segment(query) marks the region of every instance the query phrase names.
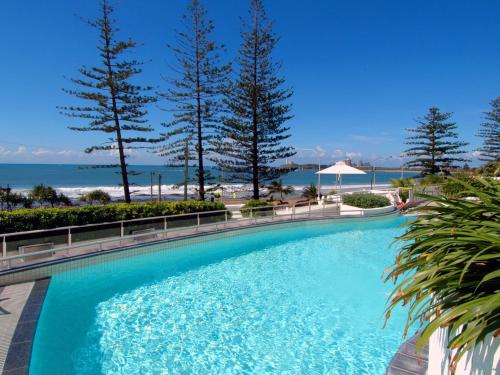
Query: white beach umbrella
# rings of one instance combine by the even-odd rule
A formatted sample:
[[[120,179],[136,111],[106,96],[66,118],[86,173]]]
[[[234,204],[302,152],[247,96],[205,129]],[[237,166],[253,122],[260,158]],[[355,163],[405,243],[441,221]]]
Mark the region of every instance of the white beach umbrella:
[[[318,176],[318,199],[320,196],[320,176],[323,174],[336,174],[336,181],[340,184],[340,188],[342,188],[342,175],[348,174],[349,175],[355,175],[366,174],[365,172],[356,168],[349,166],[345,162],[339,161],[334,165],[326,168],[317,172]]]

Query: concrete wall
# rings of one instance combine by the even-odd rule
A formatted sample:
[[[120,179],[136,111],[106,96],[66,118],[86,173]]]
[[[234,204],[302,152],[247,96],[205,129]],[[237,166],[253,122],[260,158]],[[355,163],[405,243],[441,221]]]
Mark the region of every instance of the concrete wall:
[[[485,340],[472,351],[463,357],[459,362],[456,371],[456,375],[500,375],[500,339],[488,334]],[[449,367],[451,353],[447,348],[448,337],[446,329],[440,329],[431,336],[429,343],[429,350],[428,375],[446,375],[450,374]]]
[[[363,214],[366,215],[371,215],[382,214],[391,212],[395,210],[394,206],[390,205],[391,206],[379,207],[380,208],[363,209]]]

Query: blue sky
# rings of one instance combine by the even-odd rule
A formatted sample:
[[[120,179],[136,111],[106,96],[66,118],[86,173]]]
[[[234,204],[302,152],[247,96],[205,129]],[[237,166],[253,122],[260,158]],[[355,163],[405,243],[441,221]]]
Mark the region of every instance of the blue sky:
[[[294,117],[290,122],[292,136],[289,142],[300,151],[294,160],[331,162],[349,156],[355,159],[374,160],[398,154],[404,150],[405,130],[432,105],[454,113],[462,139],[469,142],[471,151],[480,144],[475,134],[490,100],[500,95],[500,2],[492,0],[418,1],[367,0],[349,1],[318,0],[312,1],[266,0],[269,16],[275,20],[275,30],[281,38],[274,57],[283,63],[282,73],[296,93],[292,99]],[[82,163],[107,162],[110,155],[87,156],[82,153],[83,148],[105,139],[102,135],[74,132],[67,129],[68,119],[60,115],[56,107],[70,103],[70,99],[60,88],[69,86],[64,76],[75,76],[79,66],[95,64],[96,34],[80,18],[94,18],[98,0],[4,1],[0,15],[0,37],[3,53],[0,62],[0,162],[37,162]],[[124,37],[130,36],[144,45],[136,50],[135,57],[148,61],[141,81],[165,89],[161,75],[171,76],[167,63],[173,56],[166,46],[172,39],[188,0],[147,1],[115,0],[116,16]],[[228,60],[235,58],[239,43],[240,16],[246,16],[248,0],[204,0],[210,16],[215,21],[217,39],[228,47]],[[162,163],[161,159],[141,151],[129,161],[133,164]],[[152,107],[149,118],[152,125],[158,128],[160,123],[168,119],[168,114]]]

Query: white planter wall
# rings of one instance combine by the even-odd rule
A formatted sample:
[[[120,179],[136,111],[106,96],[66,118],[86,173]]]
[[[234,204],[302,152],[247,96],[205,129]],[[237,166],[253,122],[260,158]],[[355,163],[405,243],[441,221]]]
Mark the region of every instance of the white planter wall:
[[[468,355],[464,355],[457,365],[456,375],[500,375],[500,339],[488,334],[485,340],[472,351]],[[439,329],[430,337],[429,344],[429,358],[427,375],[446,375],[450,374],[449,368],[451,353],[447,348],[447,329]]]
[[[387,213],[394,211],[394,206],[390,205],[390,206],[381,207],[379,208],[363,209],[363,214],[366,215],[380,214]]]

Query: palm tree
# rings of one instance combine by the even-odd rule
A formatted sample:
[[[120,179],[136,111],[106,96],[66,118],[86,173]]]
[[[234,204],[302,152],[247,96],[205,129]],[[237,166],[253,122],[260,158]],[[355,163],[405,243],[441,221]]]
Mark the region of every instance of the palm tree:
[[[280,178],[279,180],[275,180],[271,182],[271,183],[267,188],[270,194],[280,194],[280,199],[283,200],[283,195],[288,195],[293,193],[295,189],[291,186],[284,186],[282,181]]]
[[[312,200],[316,199],[317,195],[318,197],[318,192],[317,187],[313,184],[311,183],[309,187],[304,188],[303,192],[302,193],[302,197]]]
[[[91,205],[96,202],[103,205],[110,203],[111,199],[110,195],[106,192],[98,189],[99,190],[94,190],[89,192],[85,195],[79,198],[83,202],[89,203],[87,204]]]
[[[498,321],[500,301],[498,286],[500,263],[500,182],[477,178],[474,184],[481,184],[481,189],[472,184],[452,177],[453,182],[461,185],[466,194],[462,195],[476,199],[468,199],[431,195],[422,195],[423,198],[433,202],[435,206],[427,206],[417,209],[421,215],[408,223],[406,233],[399,238],[402,244],[395,261],[386,272],[386,282],[390,280],[395,283],[395,288],[389,297],[386,319],[390,318],[391,312],[399,303],[407,307],[408,315],[406,330],[419,323],[424,327],[416,347],[425,343],[436,330],[446,327],[450,338],[448,348],[454,350],[450,368],[452,375],[460,358],[482,341],[489,334],[498,334]]]
[[[409,188],[415,186],[415,181],[413,178],[409,178],[405,179],[401,178],[399,179],[392,179],[391,182],[392,187],[397,188],[403,187],[404,188]]]

